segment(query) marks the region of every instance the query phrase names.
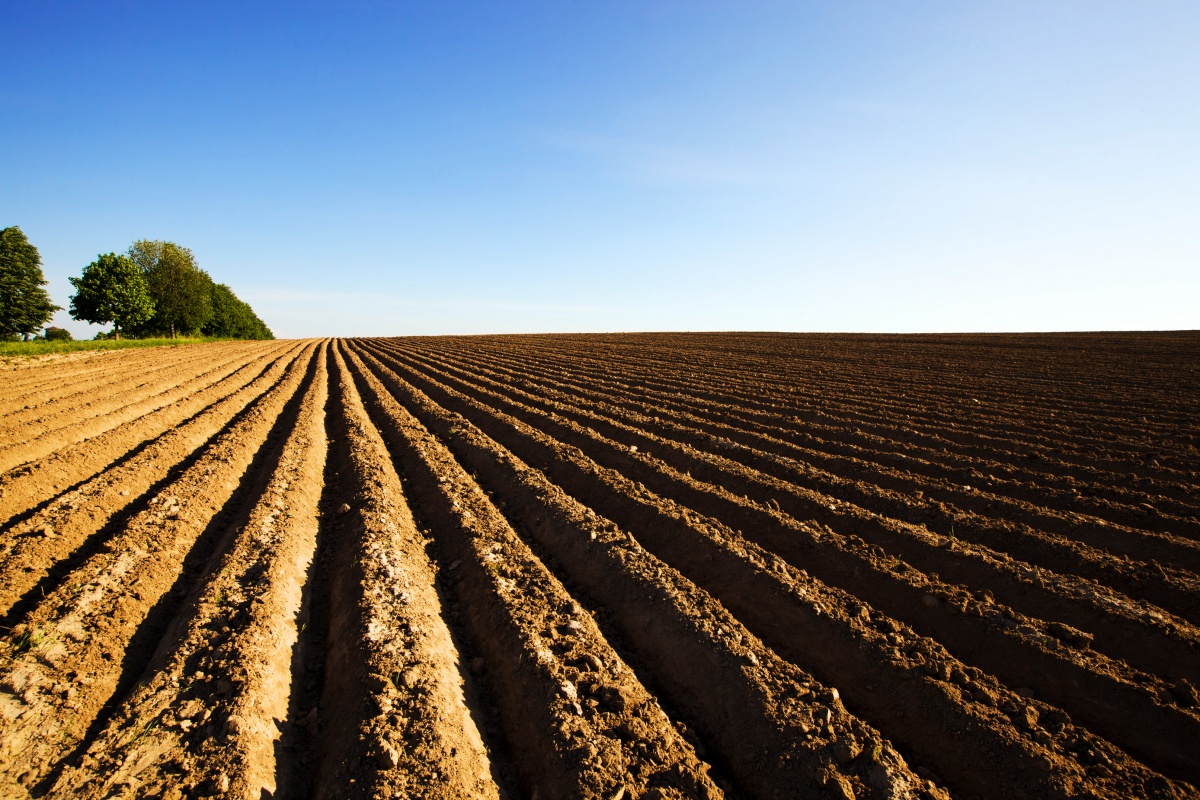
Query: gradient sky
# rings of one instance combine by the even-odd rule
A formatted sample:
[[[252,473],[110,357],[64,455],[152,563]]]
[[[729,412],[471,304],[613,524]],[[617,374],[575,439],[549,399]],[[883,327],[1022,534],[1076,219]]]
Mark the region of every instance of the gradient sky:
[[[136,238],[169,239],[191,248],[214,279],[230,284],[280,336],[631,330],[957,331],[1200,328],[1200,3],[1188,2],[528,2],[39,2],[9,4],[0,59],[0,226],[19,225],[41,252],[54,301],[66,307],[74,276],[100,252],[122,251]],[[54,321],[86,337],[99,328],[72,322],[64,310]]]

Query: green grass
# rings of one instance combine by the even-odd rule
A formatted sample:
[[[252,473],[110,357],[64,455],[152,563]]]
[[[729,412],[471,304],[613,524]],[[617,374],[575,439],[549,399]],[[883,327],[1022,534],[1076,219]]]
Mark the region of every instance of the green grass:
[[[44,632],[36,628],[34,629],[25,631],[13,638],[11,643],[13,655],[20,655],[36,647],[42,642],[45,637]]]
[[[0,358],[36,357],[49,354],[55,354],[94,350],[113,350],[120,349],[187,345],[229,340],[222,338],[190,337],[179,337],[175,339],[165,338],[105,340],[49,341],[14,342],[0,342]]]

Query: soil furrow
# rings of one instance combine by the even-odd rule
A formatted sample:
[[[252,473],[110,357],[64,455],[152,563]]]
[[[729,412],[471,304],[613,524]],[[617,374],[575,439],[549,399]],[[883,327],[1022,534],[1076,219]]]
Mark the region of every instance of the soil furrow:
[[[51,770],[60,759],[76,747],[121,686],[137,675],[152,651],[157,618],[180,602],[172,590],[188,587],[195,578],[183,569],[198,541],[214,544],[221,536],[219,513],[231,500],[243,474],[305,375],[311,353],[292,363],[283,379],[228,430],[207,446],[201,457],[106,542],[104,547],[71,572],[59,586],[36,605],[12,631],[14,647],[0,662],[0,712],[5,720],[3,740],[0,744],[0,792],[17,796]]]
[[[0,435],[8,444],[0,447],[0,474],[20,465],[40,459],[60,448],[92,438],[116,427],[186,398],[192,393],[224,378],[244,365],[251,358],[238,357],[208,369],[205,364],[197,364],[186,373],[181,369],[172,370],[156,384],[145,384],[130,392],[114,386],[108,402],[99,401],[64,411],[71,418],[61,421],[49,421],[42,425],[22,424],[10,430],[15,436]],[[269,352],[277,352],[284,348],[275,345]],[[261,353],[265,348],[255,348]]]
[[[1197,509],[1159,501],[1150,513],[1142,505],[1156,499],[1143,493],[1119,498],[1122,506],[1087,500],[1096,487],[1073,482],[1052,490],[1032,491],[1036,485],[1023,480],[999,480],[987,473],[1000,471],[1000,464],[973,459],[960,465],[943,450],[922,454],[910,452],[900,454],[879,448],[887,443],[876,437],[855,446],[846,443],[859,436],[853,429],[819,433],[806,418],[803,430],[795,431],[795,418],[789,428],[781,418],[769,424],[736,416],[736,409],[709,404],[689,404],[685,396],[658,394],[651,400],[637,399],[641,394],[622,391],[600,374],[588,382],[561,380],[561,387],[591,402],[614,402],[633,411],[652,416],[670,408],[676,417],[690,418],[707,426],[714,435],[765,437],[771,445],[795,448],[804,460],[835,471],[870,469],[882,470],[875,483],[911,491],[916,484],[926,491],[936,488],[927,484],[930,478],[946,482],[936,489],[948,495],[945,499],[971,507],[1001,503],[1008,513],[1028,518],[1029,524],[1047,523],[1056,531],[1062,521],[1039,511],[1037,504],[1064,505],[1136,529],[1179,534],[1186,529],[1200,532],[1200,524],[1188,516]],[[531,378],[527,363],[507,366],[507,380]],[[556,383],[557,370],[546,370],[539,374],[538,393],[544,391],[545,382]],[[1111,532],[1095,526],[1085,532],[1101,541],[1112,542]],[[488,360],[477,359],[460,363],[458,367],[477,372]],[[989,492],[960,492],[962,484],[988,486]],[[1079,522],[1073,522],[1067,532],[1074,533]],[[904,482],[900,487],[888,483],[897,480]]]
[[[848,427],[834,419],[826,419],[829,402],[822,400],[816,401],[820,410],[815,411],[789,404],[787,413],[776,410],[766,414],[750,415],[740,406],[729,407],[720,394],[698,401],[684,383],[661,391],[647,389],[644,381],[621,380],[603,366],[573,383],[587,390],[605,390],[610,397],[613,393],[643,399],[660,408],[675,407],[708,417],[718,408],[724,408],[729,422],[737,427],[762,426],[769,430],[782,426],[794,428],[793,423],[803,421],[804,427],[795,443],[818,448],[830,448],[834,455],[858,456],[862,443],[868,443],[868,450],[878,452],[881,445],[899,449],[900,467],[908,460],[927,470],[942,462],[953,463],[959,456],[947,449],[951,443],[940,435],[944,427],[932,438],[914,440],[915,431],[910,413],[915,402],[909,400],[897,410],[897,419],[888,425],[870,428],[872,439],[856,423]],[[965,466],[989,471],[1016,469],[1023,472],[1029,463],[1025,455],[1032,451],[1026,450],[1011,465],[994,462],[995,450],[975,449]],[[1123,477],[1107,474],[1106,482],[1123,490],[1127,483]],[[509,364],[518,371],[528,371],[527,363],[523,360]],[[549,367],[544,374],[558,376],[562,372]],[[894,438],[901,431],[908,441],[900,442]],[[973,464],[973,460],[982,457],[989,459],[986,463]],[[849,381],[842,381],[837,388],[842,390]],[[912,450],[923,442],[924,449]],[[813,390],[820,397],[825,390]],[[540,389],[540,382],[530,388]],[[876,419],[863,424],[875,424]],[[1164,488],[1160,480],[1156,487]]]
[[[336,507],[321,535],[330,541],[329,604],[319,703],[306,721],[313,725],[309,783],[312,798],[415,796],[435,798],[499,797],[485,745],[465,701],[457,655],[435,588],[436,575],[385,448],[363,408],[352,379],[335,348],[330,370],[332,411],[327,418],[333,468],[325,508]]]
[[[1200,800],[1200,367],[1200,332],[929,335],[730,333],[554,334],[228,343],[8,359],[0,371],[0,797],[280,798],[405,797],[633,800],[832,798],[894,800],[1049,798]]]
[[[171,370],[184,368],[193,363],[203,363],[231,352],[236,353],[280,344],[276,342],[232,343],[214,343],[196,348],[170,348],[166,350],[154,348],[132,351],[111,351],[104,354],[96,371],[86,374],[56,377],[18,400],[8,393],[3,400],[12,406],[4,414],[28,415],[35,419],[54,413],[61,408],[82,407],[97,397],[110,395],[113,386],[132,380],[153,378]]]
[[[1092,578],[1194,620],[1200,619],[1200,602],[1195,578],[1175,568],[1200,569],[1200,548],[1191,542],[1135,532],[1084,526],[1039,512],[1039,520],[1053,519],[1057,534],[1019,524],[1020,514],[1010,514],[1008,507],[993,508],[992,497],[981,492],[958,507],[940,501],[961,502],[961,497],[940,497],[939,487],[924,482],[889,479],[881,474],[863,474],[868,467],[861,462],[840,464],[841,472],[855,475],[854,480],[812,469],[809,454],[774,446],[770,453],[784,455],[786,462],[755,448],[755,444],[781,445],[738,431],[716,428],[697,419],[695,428],[681,424],[678,416],[670,420],[615,407],[595,396],[579,397],[547,386],[538,397],[505,385],[491,383],[527,403],[567,416],[630,444],[658,446],[661,439],[639,441],[640,434],[660,435],[672,446],[689,444],[701,448],[717,447],[728,458],[883,516],[912,522],[923,520],[926,526],[947,535],[953,528],[958,538],[972,540],[1050,568]],[[1108,550],[1140,559],[1143,563],[1132,563],[1074,540],[1096,542]],[[809,461],[804,469],[788,468],[797,457]],[[587,409],[572,407],[586,401]],[[721,439],[710,438],[713,434],[724,434]],[[734,441],[743,447],[730,447]]]
[[[137,351],[117,351],[93,354],[90,366],[78,368],[43,366],[27,381],[6,383],[6,395],[0,407],[0,413],[19,413],[41,410],[72,398],[79,398],[94,390],[104,388],[127,377],[130,372],[144,375],[194,360],[204,360],[206,353],[189,348],[169,348]]]
[[[791,476],[820,491],[860,505],[869,505],[883,494],[897,515],[921,517],[946,529],[954,521],[982,528],[985,537],[998,522],[1004,530],[991,538],[999,542],[1015,534],[1031,540],[1030,546],[1046,549],[1052,557],[1074,559],[1093,572],[1103,573],[1105,564],[1093,565],[1063,543],[1063,537],[1085,541],[1101,549],[1141,559],[1157,559],[1190,566],[1200,564],[1200,550],[1194,542],[1156,535],[1135,525],[1129,530],[1115,529],[1100,518],[1093,522],[1073,511],[1067,517],[1029,503],[960,484],[966,481],[994,488],[997,479],[973,469],[970,474],[953,474],[954,481],[931,480],[931,475],[910,474],[870,462],[871,453],[834,457],[783,441],[789,432],[755,426],[754,432],[677,411],[665,422],[658,418],[664,409],[637,403],[610,403],[612,397],[549,379],[534,393],[513,388],[511,375],[492,379],[525,397],[536,397],[549,406],[555,396],[570,403],[587,402],[589,408],[617,417],[633,414],[693,441],[725,447],[730,458],[756,457],[759,450],[789,457],[822,468]],[[1137,507],[1128,516],[1141,519],[1142,528],[1150,522],[1176,536],[1191,526],[1200,531],[1200,523]],[[436,368],[448,367],[462,377],[485,379],[488,369],[472,369],[435,360]],[[1076,494],[1061,493],[1075,510],[1098,511],[1078,505],[1078,488],[1071,489]],[[916,504],[909,499],[913,493],[929,496]],[[835,479],[837,474],[853,474],[857,480]],[[410,353],[406,355],[427,362],[428,355]],[[1145,576],[1153,588],[1154,575]],[[1090,560],[1103,559],[1103,554],[1095,554]],[[730,440],[746,447],[731,447]]]
[[[694,751],[600,633],[594,622],[532,553],[449,451],[397,402],[353,354],[349,354],[362,388],[396,463],[404,469],[410,491],[434,533],[435,543],[449,567],[442,570],[463,609],[462,619],[479,654],[472,662],[475,673],[487,673],[491,699],[497,705],[509,752],[522,754],[517,763],[524,796],[599,798],[606,800],[622,788],[639,798],[649,791],[679,791],[702,799],[722,796]]]
[[[0,547],[0,618],[12,625],[14,614],[55,587],[67,574],[99,549],[134,516],[147,508],[150,500],[193,463],[201,449],[221,433],[260,396],[274,386],[294,358],[278,360],[250,383],[226,397],[217,399],[210,407],[178,427],[171,429],[99,475],[61,495],[34,514],[5,529]]]
[[[1170,679],[1185,678],[1195,682],[1200,676],[1200,633],[1185,622],[1074,577],[1004,560],[984,548],[965,544],[951,552],[942,540],[906,526],[843,510],[827,508],[828,499],[747,475],[737,475],[737,469],[717,458],[693,451],[678,449],[671,453],[672,461],[690,472],[686,480],[681,475],[675,483],[685,492],[691,474],[716,483],[733,484],[734,495],[754,495],[759,502],[785,503],[787,512],[800,519],[812,519],[901,554],[929,571],[992,593],[1034,617],[1065,622],[1094,634],[1097,648]],[[543,424],[544,416],[517,403],[453,380],[454,386],[491,405],[498,404],[531,425]],[[584,437],[574,445],[587,441],[589,430],[573,430],[568,422],[554,424],[552,436],[573,438]],[[698,501],[721,504],[721,500],[709,493]],[[626,466],[643,468],[637,459],[625,459]],[[737,505],[737,499],[725,500],[725,505]],[[654,474],[653,465],[643,477]],[[754,519],[741,524],[753,527]]]
[[[257,342],[252,344],[241,343],[240,347],[209,351],[185,360],[170,362],[157,367],[152,362],[143,369],[119,369],[113,373],[112,383],[102,384],[100,380],[80,380],[71,394],[56,398],[44,405],[10,411],[0,423],[0,433],[11,433],[15,427],[39,432],[70,421],[73,414],[83,413],[94,416],[106,409],[120,408],[120,404],[138,401],[179,382],[169,379],[174,372],[195,376],[235,361],[244,361],[246,353],[278,342]]]
[[[837,377],[850,378],[839,386],[839,396],[845,397],[853,403],[818,403],[826,411],[835,409],[845,415],[841,420],[872,425],[898,410],[917,413],[918,419],[925,415],[941,436],[961,437],[988,406],[1000,402],[1003,415],[996,419],[987,419],[981,429],[992,439],[997,430],[1018,434],[1041,428],[1061,434],[1060,429],[1040,422],[1064,410],[1062,400],[1079,400],[1081,386],[1063,390],[1042,408],[1031,406],[1027,401],[1017,407],[1002,405],[1018,389],[1027,389],[1028,375],[1023,375],[1021,384],[995,386],[987,395],[985,407],[978,404],[980,391],[971,391],[974,397],[964,398],[961,386],[950,385],[931,391],[925,386],[934,370],[926,368],[919,380],[896,385],[905,403],[886,402],[881,406],[878,394],[861,391],[861,387],[869,387],[881,377],[872,366],[870,372],[851,367]],[[808,376],[803,374],[797,376],[801,384],[762,381],[779,373],[778,366],[768,365],[762,372],[756,372],[751,365],[739,364],[735,371],[727,369],[718,360],[700,365],[705,379],[719,381],[723,386],[738,387],[744,394],[739,396],[738,405],[744,405],[746,398],[768,410],[779,405],[807,404],[805,394],[822,394],[820,383],[807,391],[803,385]],[[648,372],[670,391],[696,394],[694,383],[680,379],[664,382],[663,373],[677,375],[676,363],[668,361],[655,364]],[[1114,396],[1109,386],[1098,382],[1094,388],[1100,391],[1082,390],[1091,407],[1098,407],[1107,413],[1108,421],[1118,414],[1120,407],[1107,405],[1104,399]],[[1159,387],[1152,383],[1144,383],[1138,388],[1142,394],[1148,394]],[[626,357],[621,360],[636,372],[638,359]],[[970,369],[972,363],[959,360],[956,367]],[[1121,375],[1123,384],[1131,384],[1132,375]],[[1131,409],[1145,413],[1145,404],[1139,404]],[[1021,417],[1022,426],[1014,427],[1011,421]],[[936,414],[924,413],[930,408],[939,410]],[[902,363],[910,359],[906,353],[900,359]],[[874,407],[878,409],[874,414],[864,412]],[[1063,377],[1058,375],[1058,385],[1063,385]],[[1110,443],[1106,440],[1101,443],[1103,450]],[[883,397],[895,397],[894,391]],[[775,395],[782,389],[783,396]]]
[[[294,358],[303,346],[295,345],[273,359],[271,354],[266,354],[248,363],[232,375],[181,401],[99,435],[93,439],[65,448],[39,461],[28,464],[0,476],[0,517],[8,526],[18,517],[112,467],[150,441],[202,412],[225,396],[236,393],[276,365]]]
[[[857,686],[845,689],[847,697],[871,710],[872,721],[886,720],[894,729],[904,730],[904,744],[927,758],[940,759],[939,770],[977,796],[988,796],[1002,787],[1005,793],[1018,789],[1001,765],[1024,762],[1041,777],[1030,776],[1044,796],[1059,796],[1063,787],[1082,778],[1066,743],[1037,745],[1001,727],[976,724],[960,705],[920,684],[903,681],[900,667],[884,668],[888,653],[886,640],[877,643],[873,654],[854,631],[837,631],[838,619],[828,617],[835,630],[822,632],[821,617],[806,605],[808,620],[792,619],[790,624],[803,625],[804,663],[815,661],[829,674],[873,675],[873,679],[892,683],[882,704],[877,694]],[[574,495],[604,500],[599,510],[621,523],[636,525],[635,532],[651,548],[677,566],[686,563],[685,573],[708,576],[700,582],[754,623],[752,629],[779,631],[771,615],[779,611],[780,601],[760,587],[754,601],[746,599],[749,578],[734,580],[737,570],[755,572],[736,552],[719,543],[704,546],[705,539],[717,525],[689,524],[687,511],[652,498],[638,497],[641,487],[620,476],[600,470],[573,447],[559,444],[499,412],[495,412],[416,375],[408,374],[416,385],[474,422],[534,463],[550,461],[551,474]],[[971,750],[983,747],[1004,752],[993,775],[985,775],[976,763],[968,773],[949,761],[948,743],[941,738],[933,752],[919,736],[920,729],[935,730],[950,724]],[[1141,780],[1163,780],[1110,747],[1113,756],[1124,762],[1123,769],[1138,772],[1141,777],[1130,786],[1109,785],[1113,796],[1142,789]],[[906,722],[900,725],[889,702],[907,694]],[[792,637],[768,638],[773,645],[795,651],[795,635],[801,631],[792,627]],[[1089,736],[1084,730],[1073,728],[1064,741]],[[1032,762],[1047,755],[1052,756],[1046,764]],[[758,570],[771,579],[775,579],[769,570]]]
[[[951,652],[1014,686],[1032,687],[1040,698],[1057,704],[1110,740],[1164,771],[1195,782],[1200,776],[1200,744],[1200,720],[1179,708],[1162,704],[1161,698],[1171,698],[1171,685],[1069,645],[1082,634],[1066,626],[1038,622],[909,569],[897,575],[894,560],[879,558],[865,542],[856,546],[831,529],[816,537],[809,529],[767,507],[749,504],[741,497],[749,482],[742,480],[732,493],[696,481],[710,478],[697,470],[709,469],[719,479],[733,476],[695,458],[674,467],[654,457],[603,438],[589,429],[553,416],[542,416],[506,402],[503,409],[566,445],[579,447],[584,455],[634,481],[642,481],[653,492],[748,533],[749,538],[812,572],[816,578],[850,593],[928,636],[951,642]],[[1200,657],[1195,657],[1168,677],[1200,681]],[[496,397],[482,396],[479,400],[497,407]],[[969,603],[974,614],[962,613]]]
[[[584,588],[593,604],[603,604],[605,615],[653,676],[653,683],[693,721],[703,740],[715,750],[741,789],[753,797],[767,797],[818,792],[830,797],[898,797],[923,784],[876,731],[844,711],[837,695],[767,649],[719,605],[610,524],[588,510],[465,421],[434,404],[368,355],[367,362],[397,400],[447,445],[463,465],[476,473],[478,481],[504,501],[506,515],[570,574],[573,584]],[[836,753],[851,753],[850,758],[836,758]]]
[[[87,749],[86,755],[58,779],[50,794],[103,798],[119,787],[129,787],[142,796],[156,796],[175,789],[189,795],[227,794],[241,799],[276,795],[276,753],[280,726],[288,717],[290,665],[302,588],[316,543],[317,515],[326,449],[324,419],[328,383],[323,346],[302,398],[297,420],[277,454],[269,456],[265,491],[251,493],[224,546],[212,559],[214,565],[163,639],[146,675]]]

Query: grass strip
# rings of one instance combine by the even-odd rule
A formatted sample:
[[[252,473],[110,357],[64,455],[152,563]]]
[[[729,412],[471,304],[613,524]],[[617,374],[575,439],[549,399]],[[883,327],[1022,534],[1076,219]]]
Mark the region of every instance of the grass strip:
[[[96,350],[115,350],[120,349],[187,345],[226,341],[231,341],[230,337],[180,337],[173,339],[165,338],[107,340],[43,341],[17,342],[0,342],[0,358],[34,358],[44,355]]]

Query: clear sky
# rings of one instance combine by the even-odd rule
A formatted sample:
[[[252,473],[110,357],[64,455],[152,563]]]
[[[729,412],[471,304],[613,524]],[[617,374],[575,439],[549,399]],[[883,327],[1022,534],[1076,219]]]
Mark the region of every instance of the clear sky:
[[[0,60],[0,226],[19,225],[41,251],[53,299],[66,307],[74,276],[100,252],[121,251],[137,238],[168,239],[190,247],[215,280],[229,283],[280,336],[623,330],[939,331],[1200,328],[1200,2],[1187,1],[887,2],[445,2],[39,2],[8,4]],[[91,332],[61,311],[55,319],[79,336]]]

